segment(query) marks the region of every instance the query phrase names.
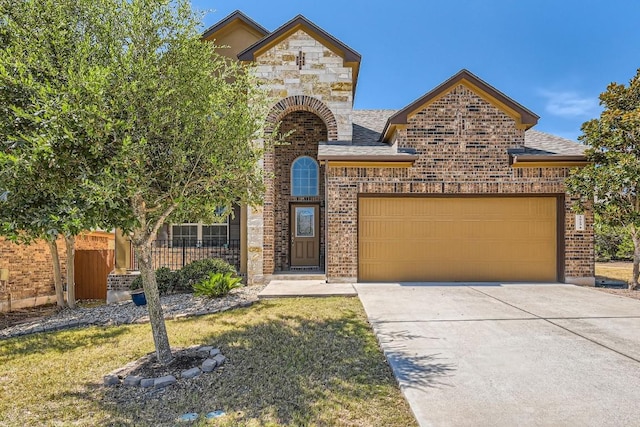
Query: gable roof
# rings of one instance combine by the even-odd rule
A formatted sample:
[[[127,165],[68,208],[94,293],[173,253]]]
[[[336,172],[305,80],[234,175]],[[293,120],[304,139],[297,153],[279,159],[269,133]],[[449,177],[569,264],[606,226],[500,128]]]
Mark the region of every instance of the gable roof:
[[[252,29],[263,37],[269,34],[268,30],[250,18],[239,10],[236,10],[204,31],[201,37],[203,39],[208,39],[212,35],[219,31],[228,25],[234,22],[239,21],[243,23],[247,26]]]
[[[238,54],[238,59],[245,61],[251,61],[255,60],[255,55],[277,43],[280,39],[285,37],[301,28],[303,28],[312,36],[320,41],[337,54],[344,58],[344,61],[348,63],[359,63],[361,60],[361,55],[310,21],[302,15],[298,15],[254,44]]]
[[[422,109],[428,104],[436,100],[445,94],[452,88],[459,84],[463,84],[483,98],[497,107],[516,120],[518,127],[528,129],[537,124],[539,117],[534,113],[485,82],[467,70],[463,69],[444,82],[389,118],[382,132],[382,140],[386,140],[389,137],[392,130],[399,125],[406,125],[412,114]]]
[[[393,146],[381,141],[381,134],[388,119],[399,112],[398,110],[352,110],[352,116],[353,136],[351,141],[340,141],[320,142],[318,153],[318,160],[375,160],[396,161],[415,160],[416,156],[415,150]],[[507,149],[511,163],[521,167],[528,165],[540,167],[540,163],[572,166],[585,164],[586,160],[584,152],[588,147],[575,141],[529,128],[524,134],[524,146]]]

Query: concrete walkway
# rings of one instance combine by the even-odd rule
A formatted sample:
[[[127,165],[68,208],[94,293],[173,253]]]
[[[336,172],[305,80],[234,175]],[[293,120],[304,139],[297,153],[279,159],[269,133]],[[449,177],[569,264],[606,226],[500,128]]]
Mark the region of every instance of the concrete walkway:
[[[272,280],[258,295],[259,299],[273,298],[296,297],[317,297],[346,296],[354,297],[358,295],[352,284],[347,283],[329,284],[321,280]]]
[[[640,301],[569,285],[441,284],[355,284],[357,291],[393,371],[421,426],[640,426]]]

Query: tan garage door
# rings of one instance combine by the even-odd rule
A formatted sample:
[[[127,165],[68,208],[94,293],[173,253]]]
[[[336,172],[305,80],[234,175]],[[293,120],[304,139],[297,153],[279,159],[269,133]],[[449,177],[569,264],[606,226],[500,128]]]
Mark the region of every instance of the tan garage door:
[[[359,203],[359,281],[540,281],[551,282],[557,280],[557,242],[556,197],[529,197],[399,198],[377,198],[361,197]]]

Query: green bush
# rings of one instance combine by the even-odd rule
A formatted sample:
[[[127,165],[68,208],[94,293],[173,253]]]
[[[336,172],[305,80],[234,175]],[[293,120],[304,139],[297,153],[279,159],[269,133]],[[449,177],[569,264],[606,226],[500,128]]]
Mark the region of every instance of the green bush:
[[[234,267],[221,259],[204,259],[191,262],[180,270],[178,273],[177,288],[182,291],[188,292],[192,291],[194,285],[201,282],[209,277],[213,273],[220,273],[224,274],[228,273],[232,276],[236,276],[237,273]]]
[[[203,296],[211,298],[225,296],[232,290],[237,288],[242,287],[241,278],[235,277],[232,273],[229,272],[225,273],[211,273],[208,278],[201,281],[193,285],[194,294],[197,296]]]
[[[129,287],[130,290],[132,291],[137,290],[142,288],[142,279],[141,275],[138,275],[131,283]]]
[[[160,295],[164,295],[172,293],[178,290],[178,273],[172,271],[166,267],[161,267],[155,271],[156,279],[157,284]],[[130,290],[134,290],[142,288],[142,277],[138,276],[130,285]]]
[[[607,225],[601,222],[597,216],[594,229],[595,233],[595,243],[596,261],[623,260],[632,260],[634,249],[632,240],[628,229],[624,227]]]

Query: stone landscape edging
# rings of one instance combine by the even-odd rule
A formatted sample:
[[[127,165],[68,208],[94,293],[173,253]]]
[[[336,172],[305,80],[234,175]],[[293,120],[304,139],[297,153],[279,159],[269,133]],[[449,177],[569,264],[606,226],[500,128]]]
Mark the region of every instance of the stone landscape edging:
[[[176,383],[178,379],[173,375],[169,374],[160,377],[146,378],[136,375],[130,375],[139,367],[154,360],[156,353],[150,353],[135,361],[127,364],[123,367],[114,370],[103,377],[103,385],[109,387],[118,385],[122,385],[128,387],[137,387],[161,389]],[[199,361],[196,366],[180,371],[179,379],[191,379],[196,378],[203,374],[212,372],[223,365],[226,361],[226,358],[219,349],[209,345],[198,345],[178,350],[183,352],[194,351],[203,354],[206,359]]]

